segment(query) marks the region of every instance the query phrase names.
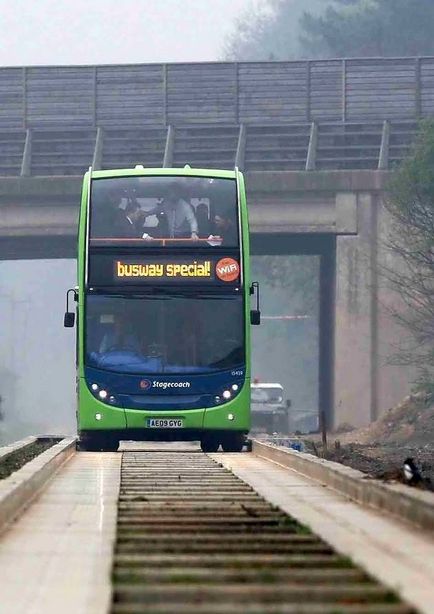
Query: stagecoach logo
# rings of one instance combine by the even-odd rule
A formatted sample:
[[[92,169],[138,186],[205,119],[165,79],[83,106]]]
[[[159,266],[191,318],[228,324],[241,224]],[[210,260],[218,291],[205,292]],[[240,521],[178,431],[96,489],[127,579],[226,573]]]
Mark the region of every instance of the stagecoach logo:
[[[219,260],[216,265],[216,274],[218,278],[222,281],[226,282],[230,282],[235,281],[238,277],[240,272],[240,268],[238,262],[232,258],[227,257]]]
[[[149,380],[145,379],[143,380],[141,380],[139,385],[142,390],[147,390],[151,387],[151,383]]]
[[[160,388],[164,390],[168,389],[179,388],[190,388],[191,384],[189,381],[155,381],[155,379],[152,383],[152,388]]]
[[[165,390],[167,389],[186,388],[190,388],[192,382],[186,381],[160,381],[154,380],[152,381],[145,379],[141,380],[139,385],[142,390],[147,391],[151,388],[161,389]]]

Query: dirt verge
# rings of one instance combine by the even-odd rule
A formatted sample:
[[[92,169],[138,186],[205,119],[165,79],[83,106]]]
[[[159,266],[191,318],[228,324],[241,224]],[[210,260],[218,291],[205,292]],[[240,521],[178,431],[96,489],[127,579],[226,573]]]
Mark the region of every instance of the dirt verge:
[[[324,450],[319,436],[306,437],[305,443],[307,450],[317,455],[343,464],[359,470],[376,479],[406,481],[404,474],[404,462],[409,458],[413,459],[420,474],[420,478],[414,481],[411,485],[434,491],[434,396],[428,393],[420,392],[406,397],[401,403],[385,412],[378,420],[363,428],[355,429],[348,425],[343,425],[334,432],[328,435],[328,448]]]
[[[326,453],[318,442],[307,439],[305,442],[307,451],[329,460],[335,461],[363,472],[372,478],[388,481],[399,481],[407,484],[403,468],[405,459],[412,458],[420,472],[421,479],[412,484],[417,487],[434,491],[434,450],[420,448],[395,444],[384,444],[380,443],[368,444],[340,444],[339,440],[331,441]]]

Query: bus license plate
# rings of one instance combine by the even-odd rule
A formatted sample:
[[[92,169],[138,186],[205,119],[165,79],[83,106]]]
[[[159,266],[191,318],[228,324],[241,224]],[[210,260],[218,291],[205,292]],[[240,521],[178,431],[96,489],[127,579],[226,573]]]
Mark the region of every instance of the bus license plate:
[[[150,428],[183,428],[183,419],[173,418],[168,419],[147,419],[147,426]]]

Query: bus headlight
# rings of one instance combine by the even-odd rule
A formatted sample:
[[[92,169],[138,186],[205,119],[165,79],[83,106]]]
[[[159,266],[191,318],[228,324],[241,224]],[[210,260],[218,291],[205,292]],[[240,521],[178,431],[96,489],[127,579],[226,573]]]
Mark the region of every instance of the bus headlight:
[[[235,383],[231,384],[227,384],[227,387],[214,397],[215,404],[225,403],[230,401],[236,397],[239,393],[242,385],[239,383]]]
[[[95,415],[95,419],[98,421],[100,421],[102,419],[102,415],[100,413],[96,413]]]
[[[92,393],[98,400],[103,402],[107,404],[114,405],[112,406],[118,405],[118,400],[116,396],[110,393],[110,391],[100,385],[96,383],[91,383],[89,386]],[[95,419],[99,420],[98,418]]]

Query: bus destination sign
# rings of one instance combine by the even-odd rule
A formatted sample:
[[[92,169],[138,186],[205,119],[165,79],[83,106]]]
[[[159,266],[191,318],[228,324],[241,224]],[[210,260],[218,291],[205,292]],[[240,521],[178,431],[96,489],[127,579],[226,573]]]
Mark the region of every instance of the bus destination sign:
[[[139,257],[137,258],[113,258],[113,280],[117,283],[126,283],[139,284],[149,282],[163,283],[216,281],[226,283],[239,281],[240,267],[236,259],[229,257],[215,259],[211,258],[184,258],[176,259]]]

